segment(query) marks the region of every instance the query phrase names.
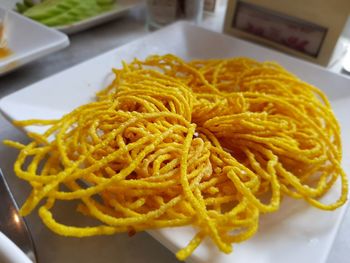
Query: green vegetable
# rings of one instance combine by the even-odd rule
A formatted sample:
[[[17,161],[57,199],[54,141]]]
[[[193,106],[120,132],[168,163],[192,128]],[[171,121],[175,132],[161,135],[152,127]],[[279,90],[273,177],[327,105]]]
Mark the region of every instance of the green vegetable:
[[[16,2],[16,7],[19,12],[21,13],[25,12],[25,11],[33,6],[33,3],[32,2],[28,0],[24,0],[23,3],[18,2],[17,4]]]
[[[18,12],[23,13],[26,9],[27,11],[27,6],[26,8],[25,4],[19,2],[17,3],[16,4],[16,8]]]
[[[23,1],[25,5],[29,8],[35,5],[34,4],[31,0],[25,0]]]
[[[30,8],[29,4],[32,3],[30,0],[24,0],[23,3],[17,3],[17,10],[26,16],[30,18],[38,21],[49,26],[60,26],[69,24],[80,21],[111,9],[115,6],[115,0],[46,0],[39,4],[33,5]]]
[[[96,0],[97,4],[102,5],[110,5],[115,3],[115,0],[97,0],[97,2]]]

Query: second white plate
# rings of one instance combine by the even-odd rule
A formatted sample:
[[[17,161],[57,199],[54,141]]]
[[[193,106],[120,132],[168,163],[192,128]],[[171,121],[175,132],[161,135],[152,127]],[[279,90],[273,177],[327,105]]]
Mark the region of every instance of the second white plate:
[[[8,56],[0,59],[0,76],[28,63],[41,57],[63,48],[69,45],[68,37],[64,34],[54,29],[49,28],[30,19],[16,13],[12,11],[8,11],[8,18],[6,23],[5,21],[5,31],[8,48],[13,52]],[[0,18],[5,17],[6,8],[0,7]]]
[[[117,5],[110,10],[74,23],[62,26],[56,27],[54,28],[59,30],[64,33],[69,34],[77,33],[90,28],[104,23],[120,17],[133,8],[143,3],[143,0],[116,0]],[[3,0],[4,2],[0,4],[11,10],[15,10],[15,6],[16,2],[21,2],[23,1]]]

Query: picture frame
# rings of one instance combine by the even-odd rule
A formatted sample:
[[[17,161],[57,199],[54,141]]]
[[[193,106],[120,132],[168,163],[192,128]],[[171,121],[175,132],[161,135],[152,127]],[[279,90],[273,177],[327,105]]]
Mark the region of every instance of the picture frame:
[[[282,0],[278,1],[270,0],[228,0],[228,4],[225,18],[224,29],[225,33],[265,45],[318,64],[325,66],[329,65],[332,59],[332,55],[339,46],[338,40],[345,25],[350,11],[350,1],[346,0],[335,0],[331,2],[324,0]]]

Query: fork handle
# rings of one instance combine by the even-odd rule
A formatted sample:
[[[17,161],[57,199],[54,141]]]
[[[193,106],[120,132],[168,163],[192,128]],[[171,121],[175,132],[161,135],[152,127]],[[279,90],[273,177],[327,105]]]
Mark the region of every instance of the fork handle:
[[[32,262],[17,245],[16,245],[4,234],[0,231],[0,262],[9,263],[32,263]]]

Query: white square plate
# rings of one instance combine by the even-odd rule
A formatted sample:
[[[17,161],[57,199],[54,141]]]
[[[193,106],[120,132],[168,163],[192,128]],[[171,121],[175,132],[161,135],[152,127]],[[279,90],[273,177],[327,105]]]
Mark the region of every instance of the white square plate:
[[[80,21],[70,24],[62,26],[56,27],[54,28],[68,34],[77,33],[90,28],[112,20],[122,16],[127,12],[138,5],[142,4],[143,0],[116,0],[117,4],[109,10],[105,12],[99,14],[95,16],[89,17]],[[23,2],[23,0],[19,1],[13,0],[1,0],[5,2],[1,4],[8,9],[15,10],[16,8],[16,2]]]
[[[106,53],[39,82],[4,98],[0,102],[0,109],[7,118],[19,120],[31,118],[56,118],[82,104],[94,100],[95,92],[105,87],[110,80],[111,67],[121,67],[121,60],[131,61],[135,57],[142,59],[152,54],[173,53],[187,60],[195,58],[223,58],[245,56],[261,61],[276,61],[303,79],[315,85],[327,93],[342,127],[344,154],[344,160],[350,160],[350,124],[347,116],[350,103],[350,96],[349,79],[330,72],[322,68],[271,50],[234,38],[213,32],[185,23],[177,23],[131,43]],[[262,216],[258,233],[251,239],[240,244],[234,245],[234,252],[228,255],[222,253],[207,239],[195,252],[188,261],[193,262],[239,263],[244,262],[265,263],[296,262],[301,263],[318,262],[325,262],[345,210],[345,206],[333,212],[326,212],[313,208],[301,201],[285,199],[281,208],[278,212]],[[176,228],[152,231],[148,232],[173,252],[186,245],[191,238],[194,231],[189,227]],[[333,189],[325,199],[336,198],[338,193],[337,189]],[[349,163],[344,163],[345,170],[349,173]]]
[[[42,25],[32,20],[18,14],[12,11],[8,11],[8,19],[5,26],[7,45],[11,50],[12,54],[4,58],[0,59],[0,76],[43,56],[63,48],[69,45],[69,41],[67,36],[55,30]],[[0,6],[0,20],[2,20],[5,15],[5,9]]]

